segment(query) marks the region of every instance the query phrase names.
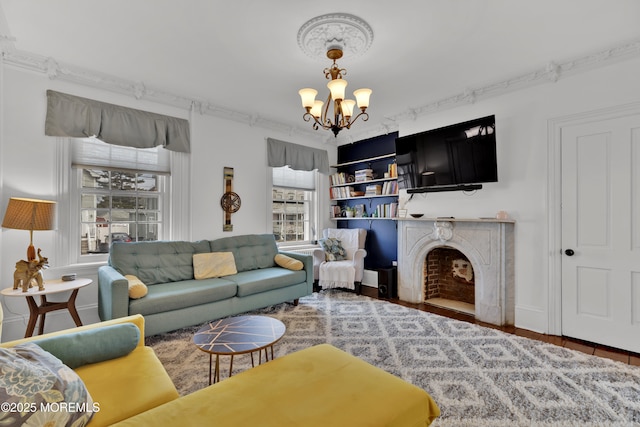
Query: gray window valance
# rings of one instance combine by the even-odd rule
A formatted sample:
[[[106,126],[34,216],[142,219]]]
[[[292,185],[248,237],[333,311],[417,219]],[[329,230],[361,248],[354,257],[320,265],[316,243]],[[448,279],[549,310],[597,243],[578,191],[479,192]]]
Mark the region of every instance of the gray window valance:
[[[292,169],[296,170],[309,171],[316,169],[321,173],[325,174],[329,174],[329,169],[328,154],[326,150],[322,150],[288,142],[267,138],[268,160],[268,166],[273,167],[277,167],[288,166]]]
[[[190,141],[189,124],[187,120],[115,105],[62,93],[47,89],[47,112],[45,126],[45,135],[54,136],[82,138],[94,136],[106,143],[137,148],[151,148],[157,146],[161,146],[169,150],[190,153]]]

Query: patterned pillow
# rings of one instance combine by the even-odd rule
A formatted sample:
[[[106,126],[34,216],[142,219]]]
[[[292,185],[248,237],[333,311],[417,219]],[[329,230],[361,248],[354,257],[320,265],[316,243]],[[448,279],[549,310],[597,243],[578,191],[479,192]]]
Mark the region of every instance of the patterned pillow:
[[[325,261],[340,261],[346,259],[346,250],[343,248],[340,240],[336,238],[328,238],[320,240],[320,243],[325,252]]]
[[[0,348],[0,401],[3,405],[3,409],[0,413],[0,425],[28,425],[83,426],[88,423],[93,414],[94,404],[83,382],[73,370],[65,365],[58,359],[35,344],[26,343],[10,348]]]

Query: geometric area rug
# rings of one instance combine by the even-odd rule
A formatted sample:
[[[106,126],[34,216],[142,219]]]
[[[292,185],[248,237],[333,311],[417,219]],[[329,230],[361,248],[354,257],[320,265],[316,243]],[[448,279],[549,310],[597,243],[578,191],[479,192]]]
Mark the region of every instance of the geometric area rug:
[[[640,426],[640,368],[496,330],[340,290],[326,290],[300,299],[298,307],[285,303],[250,312],[277,318],[286,325],[285,336],[274,346],[275,358],[320,343],[329,343],[426,390],[440,406],[441,415],[431,426],[505,426]],[[209,355],[197,349],[191,340],[200,325],[146,338],[148,343],[158,355],[181,395],[207,387]],[[234,358],[234,374],[250,368],[250,357],[246,355]],[[228,376],[228,358],[221,357],[221,380]]]

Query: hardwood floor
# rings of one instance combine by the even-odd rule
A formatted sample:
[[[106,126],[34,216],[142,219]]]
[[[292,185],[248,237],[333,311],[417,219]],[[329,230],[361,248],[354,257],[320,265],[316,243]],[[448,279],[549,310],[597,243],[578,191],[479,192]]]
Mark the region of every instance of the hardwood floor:
[[[550,343],[589,354],[611,359],[632,365],[640,366],[640,354],[583,341],[567,337],[542,334],[524,329],[513,327],[499,327],[481,322],[475,320],[474,316],[425,304],[417,303],[408,303],[395,298],[388,301],[401,305],[459,320],[477,324],[528,338]],[[362,286],[361,294],[369,297],[383,299],[378,297],[377,289],[366,286]]]

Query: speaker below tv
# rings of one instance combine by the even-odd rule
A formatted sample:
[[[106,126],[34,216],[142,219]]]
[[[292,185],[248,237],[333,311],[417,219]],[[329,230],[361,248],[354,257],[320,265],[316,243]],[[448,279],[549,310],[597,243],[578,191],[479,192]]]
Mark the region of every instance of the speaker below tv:
[[[495,116],[492,115],[428,131],[396,138],[395,145],[399,188],[406,189],[409,194],[413,193],[481,189],[483,183],[498,182],[497,168]]]

